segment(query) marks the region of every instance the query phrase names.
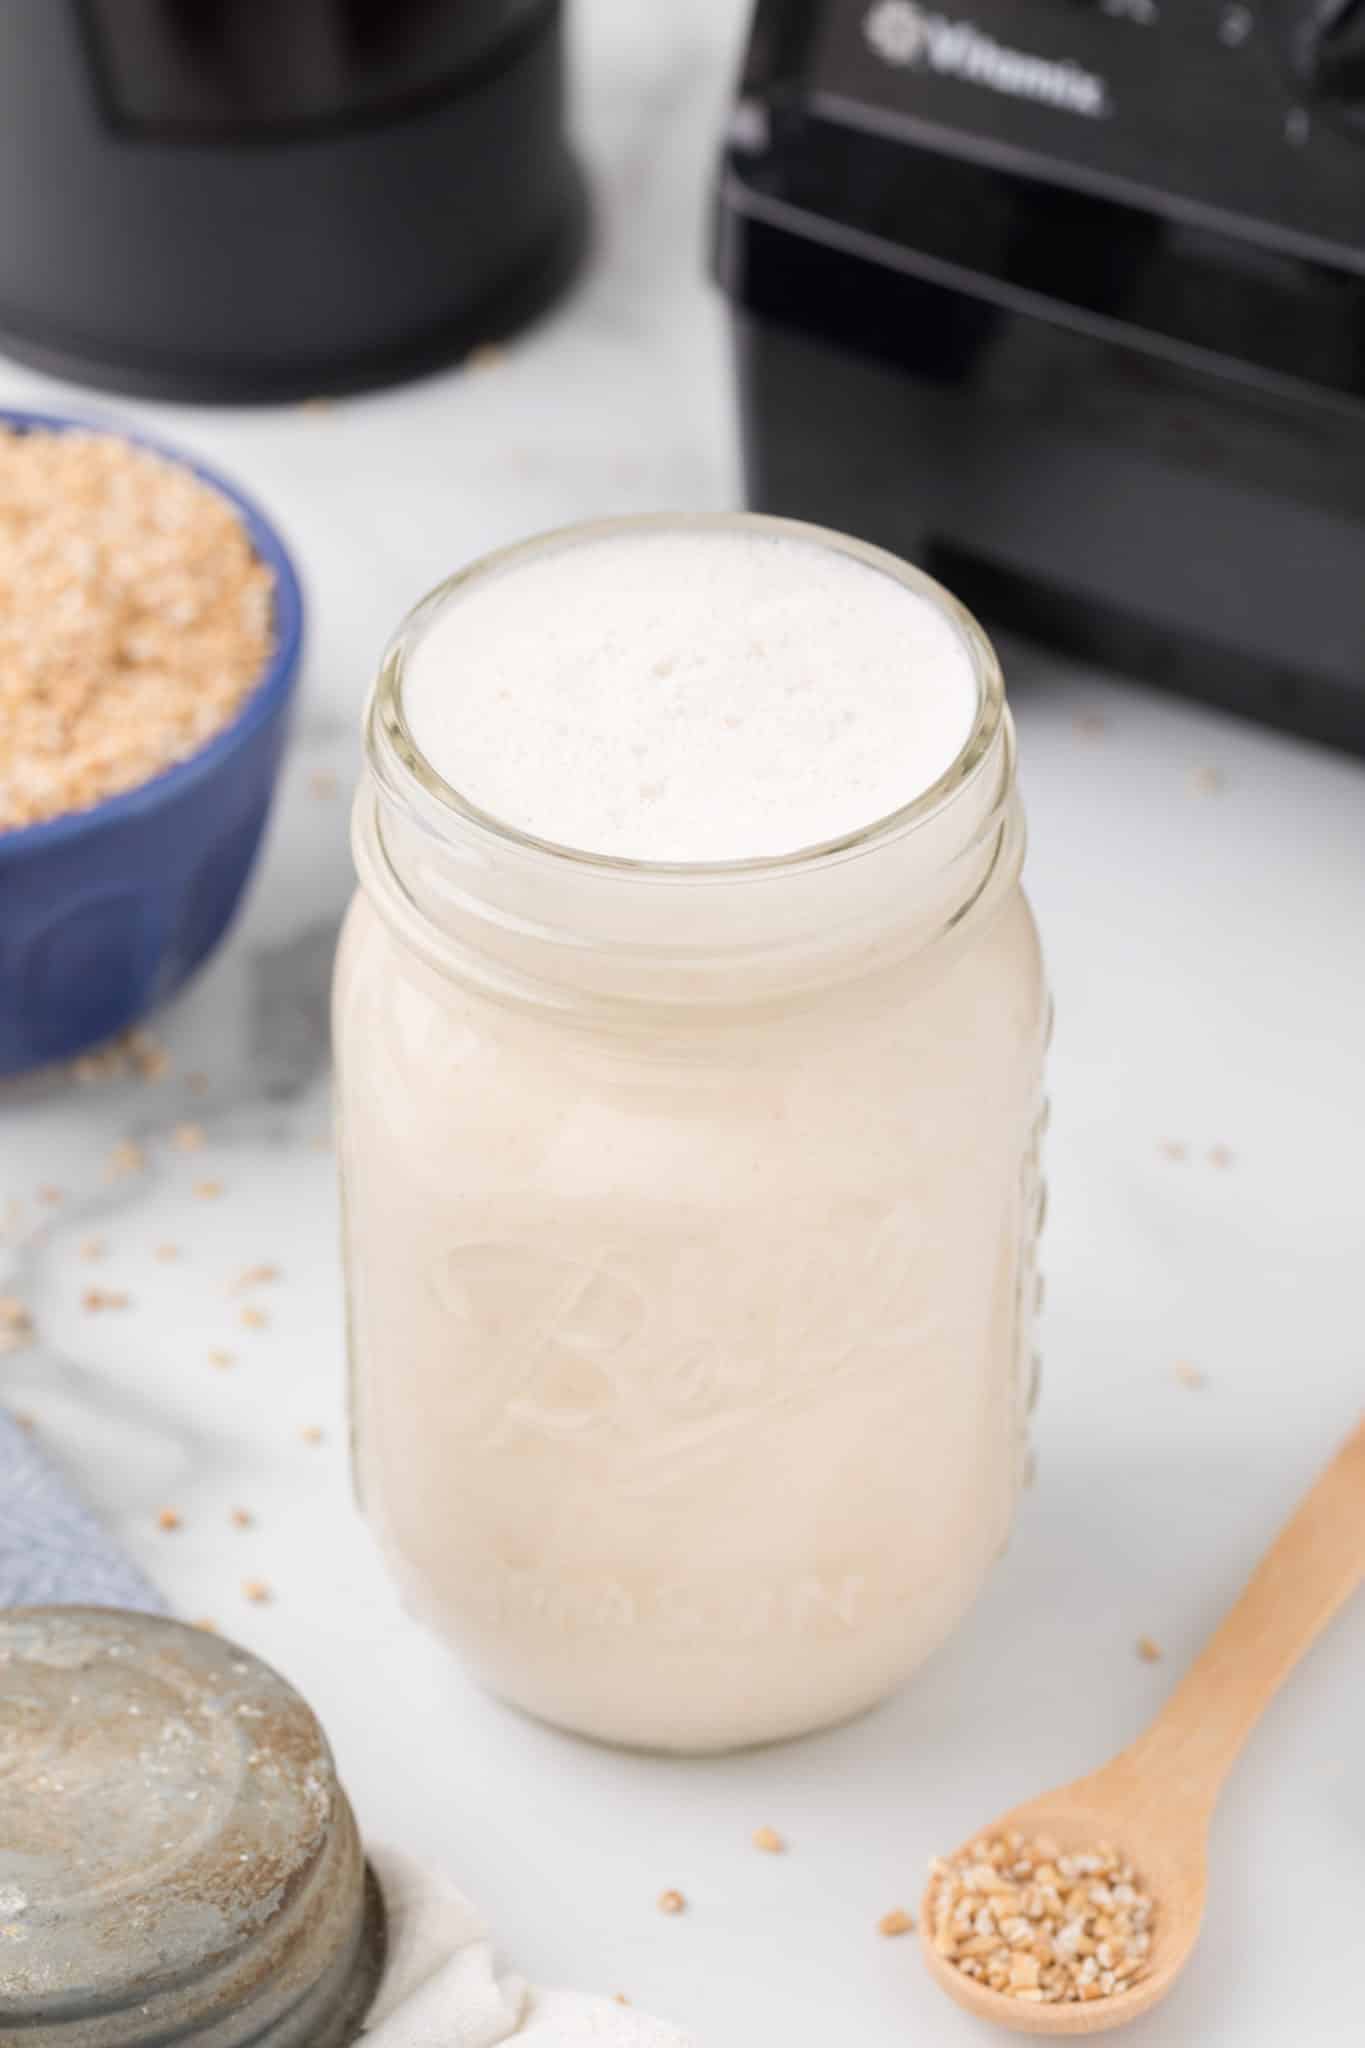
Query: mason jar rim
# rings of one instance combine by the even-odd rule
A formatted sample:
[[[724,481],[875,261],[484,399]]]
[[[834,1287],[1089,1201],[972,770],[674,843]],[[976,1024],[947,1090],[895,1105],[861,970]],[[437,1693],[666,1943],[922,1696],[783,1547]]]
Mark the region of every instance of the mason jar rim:
[[[791,875],[883,844],[912,830],[947,804],[986,760],[1006,715],[1003,675],[993,645],[973,615],[936,579],[885,549],[811,522],[753,512],[658,513],[604,517],[562,525],[488,552],[441,581],[407,613],[386,648],[366,712],[365,733],[369,761],[390,798],[418,796],[429,826],[446,816],[499,846],[566,863],[583,872],[644,882],[712,881]],[[476,805],[435,769],[412,735],[403,700],[406,659],[436,616],[474,584],[515,571],[522,564],[587,543],[619,537],[690,532],[757,534],[800,541],[843,555],[889,577],[933,605],[958,636],[971,664],[978,697],[971,727],[952,763],[932,783],[897,808],[832,838],[776,854],[703,861],[658,861],[597,852],[540,836]]]

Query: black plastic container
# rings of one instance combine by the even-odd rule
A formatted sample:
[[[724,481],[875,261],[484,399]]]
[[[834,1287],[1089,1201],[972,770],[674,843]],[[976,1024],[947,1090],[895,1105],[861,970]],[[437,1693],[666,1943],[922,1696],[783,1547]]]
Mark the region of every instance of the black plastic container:
[[[1276,42],[1248,9],[1199,0],[1163,10],[1135,1],[969,0],[969,12],[882,0],[760,0],[718,188],[716,269],[733,307],[748,498],[754,507],[843,527],[919,561],[990,621],[1283,726],[1365,752],[1365,126],[1357,126],[1344,72],[1295,30]]]
[[[0,349],[84,381],[140,394],[213,401],[283,400],[386,383],[440,364],[507,332],[545,305],[570,276],[584,242],[584,190],[566,142],[560,0],[4,0],[0,7]]]

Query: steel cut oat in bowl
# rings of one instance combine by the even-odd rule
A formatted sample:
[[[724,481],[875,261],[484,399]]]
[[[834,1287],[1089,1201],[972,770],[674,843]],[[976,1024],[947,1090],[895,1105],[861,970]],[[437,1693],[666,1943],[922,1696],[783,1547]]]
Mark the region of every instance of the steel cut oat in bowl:
[[[264,670],[272,648],[273,571],[258,557],[235,506],[188,468],[112,433],[0,429],[0,833],[85,809],[142,784],[199,750],[232,721]]]

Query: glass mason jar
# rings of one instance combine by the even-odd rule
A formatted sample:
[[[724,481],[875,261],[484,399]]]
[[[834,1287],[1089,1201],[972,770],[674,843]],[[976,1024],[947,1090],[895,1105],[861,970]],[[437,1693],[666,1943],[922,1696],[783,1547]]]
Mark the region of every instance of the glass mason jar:
[[[531,541],[451,578],[412,613],[387,653],[367,714],[368,774],[355,808],[359,884],[338,957],[335,1017],[355,1444],[361,1501],[412,1609],[452,1643],[492,1691],[532,1713],[599,1739],[666,1750],[714,1750],[794,1735],[857,1713],[896,1688],[958,1623],[1005,1541],[1027,1453],[1046,996],[1034,923],[1018,882],[1024,839],[1001,671],[980,628],[937,584],[891,556],[831,532],[745,516],[602,523]],[[858,559],[942,609],[969,651],[979,694],[971,736],[946,775],[898,812],[836,842],[787,856],[722,864],[654,865],[557,848],[477,811],[419,755],[404,719],[405,661],[426,626],[480,577],[587,538],[696,525],[794,534]]]

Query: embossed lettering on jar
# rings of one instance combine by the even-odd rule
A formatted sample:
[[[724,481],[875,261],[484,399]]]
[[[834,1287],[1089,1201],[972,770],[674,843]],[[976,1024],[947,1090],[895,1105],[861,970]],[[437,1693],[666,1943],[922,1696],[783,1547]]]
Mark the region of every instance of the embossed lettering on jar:
[[[505,1700],[599,1739],[682,1751],[722,1748],[793,1735],[862,1711],[902,1683],[962,1618],[1005,1540],[1027,1453],[1046,1002],[1034,924],[1018,882],[1023,842],[1009,717],[993,652],[975,624],[935,583],[876,549],[785,521],[740,519],[611,522],[526,544],[445,584],[408,620],[386,658],[367,720],[369,774],[355,813],[359,890],[338,957],[336,1023],[353,1393],[361,1500],[409,1602]],[[755,860],[665,865],[567,850],[482,813],[438,775],[414,742],[403,691],[421,637],[487,577],[515,577],[549,553],[677,532],[770,537],[837,552],[938,610],[969,655],[977,700],[967,741],[932,787],[830,844]]]

